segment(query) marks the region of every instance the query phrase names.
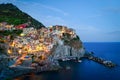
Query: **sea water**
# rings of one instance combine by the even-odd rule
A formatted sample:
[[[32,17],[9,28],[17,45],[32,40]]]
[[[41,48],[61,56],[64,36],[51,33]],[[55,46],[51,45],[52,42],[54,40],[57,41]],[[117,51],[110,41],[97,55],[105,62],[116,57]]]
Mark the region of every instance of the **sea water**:
[[[90,52],[94,52],[94,55],[98,57],[100,57],[106,60],[110,60],[116,64],[118,65],[114,68],[109,68],[102,65],[93,61],[85,59],[80,63],[72,62],[61,62],[60,65],[64,67],[67,67],[68,66],[72,68],[69,70],[58,71],[44,72],[36,74],[31,75],[27,75],[21,76],[15,79],[16,80],[120,80],[120,42],[87,42],[82,44],[85,46],[86,50]]]

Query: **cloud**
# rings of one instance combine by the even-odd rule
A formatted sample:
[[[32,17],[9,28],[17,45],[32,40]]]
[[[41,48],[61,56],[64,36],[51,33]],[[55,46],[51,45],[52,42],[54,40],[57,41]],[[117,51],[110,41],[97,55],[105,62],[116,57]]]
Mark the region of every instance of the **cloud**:
[[[108,7],[110,8],[106,8],[103,10],[110,12],[116,13],[120,13],[120,7]]]
[[[93,14],[87,17],[91,18],[94,18],[104,16],[101,14]]]
[[[42,4],[34,2],[33,1],[32,5],[37,6],[39,6],[45,8],[54,12],[60,13],[61,14],[65,16],[67,16],[69,14],[64,11],[58,8],[56,8],[52,6]]]
[[[0,3],[13,3],[17,1],[18,0],[0,0]]]
[[[95,32],[99,32],[101,30],[99,28],[92,26],[84,25],[82,25],[75,28],[78,29],[83,32],[91,32],[91,33]]]
[[[66,16],[67,15],[69,14],[65,12],[60,9],[53,7],[45,5],[42,4],[41,6],[48,9],[62,14]]]
[[[0,3],[9,3],[22,4],[28,4],[28,3],[33,5],[30,5],[36,7],[34,6],[39,7],[45,8],[54,12],[56,12],[65,16],[67,16],[69,14],[64,11],[58,8],[52,6],[46,5],[36,2],[25,1],[15,0],[0,0]]]
[[[58,25],[66,25],[66,21],[62,18],[57,16],[50,16],[52,15],[44,16],[43,15],[38,17],[40,18],[37,20],[41,21],[42,21],[42,22],[45,26]]]
[[[110,41],[120,41],[120,36],[119,38],[120,31],[111,31],[108,33],[109,30],[107,30],[103,28],[90,25],[82,25],[78,27],[74,27],[74,29],[75,29],[77,33],[80,37],[83,42],[95,42],[93,41],[97,42],[95,41],[100,42],[102,42],[107,41],[105,42]]]
[[[106,33],[105,36],[106,36],[108,41],[112,40],[110,41],[120,42],[120,30],[114,30],[116,31],[111,31]]]
[[[114,35],[120,35],[120,30],[115,30],[117,31],[112,31],[107,33],[107,34]]]

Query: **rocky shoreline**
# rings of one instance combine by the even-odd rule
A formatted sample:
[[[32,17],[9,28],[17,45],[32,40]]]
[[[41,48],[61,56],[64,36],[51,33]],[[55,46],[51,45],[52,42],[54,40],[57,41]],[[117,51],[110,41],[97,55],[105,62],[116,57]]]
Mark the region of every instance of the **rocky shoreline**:
[[[86,53],[84,56],[84,58],[94,61],[105,66],[105,67],[112,68],[116,66],[116,64],[111,61],[105,60],[101,58],[97,57],[96,58],[93,54],[89,53]]]
[[[12,79],[12,78],[20,76],[25,74],[32,73],[38,73],[39,72],[46,71],[59,70],[61,67],[60,66],[56,64],[56,62],[51,63],[51,65],[38,66],[34,68],[32,67],[19,66],[13,67],[9,67],[9,60],[6,55],[1,55],[0,58],[0,65],[1,63],[0,68],[0,80]]]
[[[28,67],[19,65],[15,67],[12,66],[11,68],[9,65],[9,61],[10,61],[8,57],[9,56],[3,55],[1,55],[0,58],[0,65],[1,63],[0,68],[0,80],[2,79],[3,80],[9,79],[13,79],[13,78],[27,74],[32,73],[36,74],[37,73],[47,71],[57,71],[62,69],[62,67],[60,66],[58,61],[56,60],[52,61],[49,63],[45,65],[39,65],[35,67]]]
[[[3,55],[1,56],[0,57],[0,65],[1,63],[0,68],[0,79],[4,80],[9,79],[11,79],[16,77],[21,76],[25,74],[34,73],[35,74],[40,72],[49,71],[57,71],[62,69],[62,67],[60,66],[58,61],[54,61],[48,64],[49,65],[40,66],[34,67],[36,68],[31,67],[27,68],[29,67],[23,67],[19,66],[10,68],[9,66],[8,68],[8,63],[9,61],[6,57],[8,56]],[[117,65],[111,62],[112,61],[107,61],[100,58],[99,58],[87,53],[88,54],[83,55],[85,56],[81,58],[85,58],[91,60],[92,60],[101,64],[102,64],[107,67],[112,68],[116,66]],[[65,59],[67,60],[63,59],[62,60],[62,61],[66,60],[64,61],[70,60],[71,61],[75,61],[71,59]],[[79,60],[77,57],[76,60]]]
[[[65,49],[62,45],[61,47],[59,46],[57,50],[57,47],[54,53],[54,55],[51,55],[46,62],[48,62],[45,65],[39,64],[38,65],[34,67],[30,66],[27,65],[27,66],[23,64],[24,65],[12,66],[10,68],[10,63],[12,60],[8,57],[10,56],[4,55],[0,55],[0,79],[4,80],[9,79],[10,79],[21,76],[25,74],[33,73],[35,74],[40,72],[49,71],[57,71],[62,69],[64,68],[59,65],[59,61],[72,61],[79,62],[79,60],[83,58],[87,59],[92,60],[103,65],[107,67],[112,68],[116,66],[117,65],[111,62],[112,61],[107,61],[101,58],[99,58],[92,55],[94,54],[89,53],[84,50],[83,49],[78,52],[77,52],[74,50],[73,49],[70,53],[70,47],[67,47],[66,45]],[[66,57],[65,55],[74,54],[76,53],[77,54],[71,57],[69,56]],[[85,54],[80,54],[80,53],[84,53]],[[62,54],[65,53],[67,54]],[[61,57],[59,56],[62,55]]]
[[[8,55],[2,54],[4,55],[0,55],[0,79],[4,80],[9,79],[11,79],[25,74],[32,73],[37,73],[45,71],[55,71],[53,70],[57,71],[62,69],[62,68],[59,64],[58,60],[61,59],[65,60],[69,60],[73,58],[76,58],[77,56],[78,59],[84,56],[85,50],[84,48],[79,49],[81,50],[76,50],[76,49],[69,47],[71,46],[58,45],[49,57],[42,65],[41,61],[40,63],[35,63],[36,66],[30,66],[31,62],[31,60],[25,60],[23,64],[15,66],[16,65],[11,65],[15,63],[15,60],[13,59],[16,59]]]

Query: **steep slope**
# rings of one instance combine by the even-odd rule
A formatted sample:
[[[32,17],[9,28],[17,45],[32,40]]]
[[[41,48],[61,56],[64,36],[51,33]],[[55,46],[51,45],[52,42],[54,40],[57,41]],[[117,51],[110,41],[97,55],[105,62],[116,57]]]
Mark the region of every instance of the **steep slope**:
[[[17,25],[25,23],[29,23],[29,26],[33,26],[34,28],[38,28],[45,27],[43,24],[34,19],[30,16],[27,14],[23,12],[14,5],[10,3],[6,3],[8,4],[0,4],[0,22],[8,22],[6,23]]]
[[[28,73],[33,73],[52,70],[56,70],[61,69],[61,67],[58,61],[63,60],[73,60],[73,59],[77,61],[78,60],[84,56],[85,52],[84,46],[83,46],[82,42],[76,33],[74,29],[63,26],[57,25],[46,28],[42,23],[40,23],[31,17],[27,14],[21,11],[15,6],[12,4],[1,4],[0,7],[0,22],[3,22],[2,28],[0,34],[0,50],[3,50],[4,54],[3,52],[2,56],[0,52],[0,80],[7,80],[8,77],[12,78]],[[13,29],[14,26],[13,27],[9,29],[8,25],[9,26],[14,25],[16,26],[24,24],[24,23],[28,23],[29,24],[28,28],[24,28],[20,29],[17,28]],[[7,28],[4,29],[4,22],[8,22]],[[15,73],[18,72],[20,73]]]

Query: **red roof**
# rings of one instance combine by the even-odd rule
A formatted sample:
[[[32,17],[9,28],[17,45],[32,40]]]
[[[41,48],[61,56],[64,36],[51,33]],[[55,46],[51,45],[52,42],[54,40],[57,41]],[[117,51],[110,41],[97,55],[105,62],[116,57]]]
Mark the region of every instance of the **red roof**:
[[[15,27],[18,29],[22,29],[27,27],[27,24],[22,24]]]

